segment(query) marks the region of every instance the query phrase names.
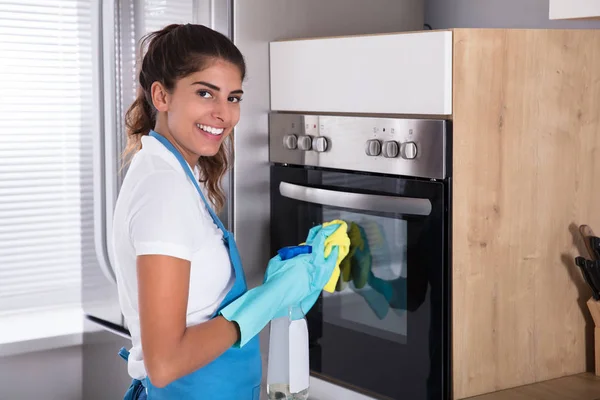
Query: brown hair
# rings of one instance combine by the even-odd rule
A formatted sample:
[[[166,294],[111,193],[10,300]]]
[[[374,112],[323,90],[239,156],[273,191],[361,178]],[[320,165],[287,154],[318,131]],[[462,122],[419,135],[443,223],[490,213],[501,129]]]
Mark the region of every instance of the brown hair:
[[[189,24],[183,25],[173,24],[143,37],[140,43],[140,53],[147,46],[147,51],[143,57],[139,74],[139,83],[138,96],[126,112],[125,118],[127,141],[124,158],[137,152],[141,147],[141,137],[148,134],[154,128],[156,121],[156,110],[153,105],[150,92],[152,84],[158,80],[170,92],[178,80],[207,67],[216,59],[225,60],[237,66],[244,81],[246,70],[244,58],[238,48],[224,35],[202,25]],[[233,159],[233,138],[230,134],[217,153],[210,157],[200,157],[198,164],[200,171],[200,181],[206,185],[209,199],[218,211],[224,206],[225,194],[221,185],[223,177]]]

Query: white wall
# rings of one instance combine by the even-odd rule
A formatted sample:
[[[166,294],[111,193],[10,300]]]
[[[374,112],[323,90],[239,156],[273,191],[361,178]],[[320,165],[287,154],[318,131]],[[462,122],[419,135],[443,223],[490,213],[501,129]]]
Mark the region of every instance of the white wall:
[[[549,20],[549,0],[425,0],[425,23],[431,25],[433,29],[460,28],[556,28],[579,29],[600,28],[600,21],[581,21]]]

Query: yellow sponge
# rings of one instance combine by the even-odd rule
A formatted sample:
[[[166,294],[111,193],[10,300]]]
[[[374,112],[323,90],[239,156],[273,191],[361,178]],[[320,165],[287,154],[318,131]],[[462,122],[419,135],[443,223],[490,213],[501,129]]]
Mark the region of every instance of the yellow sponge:
[[[348,255],[350,247],[350,239],[347,233],[347,225],[345,221],[339,220],[335,220],[321,224],[324,227],[335,224],[339,224],[338,229],[332,234],[326,238],[325,243],[324,256],[328,257],[334,246],[338,246],[338,256],[334,270],[328,282],[325,286],[323,290],[332,293],[335,291],[336,285],[341,273],[339,266],[343,259]]]

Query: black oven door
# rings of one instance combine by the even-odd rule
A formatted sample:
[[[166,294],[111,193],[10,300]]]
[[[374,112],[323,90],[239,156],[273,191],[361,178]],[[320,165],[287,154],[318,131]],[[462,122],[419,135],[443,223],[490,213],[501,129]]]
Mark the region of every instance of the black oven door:
[[[334,293],[323,292],[307,315],[310,339],[310,366],[312,375],[379,399],[445,399],[449,390],[446,376],[449,372],[448,341],[448,289],[447,224],[444,182],[410,179],[370,174],[351,173],[278,165],[271,165],[271,250],[273,255],[279,248],[304,242],[310,227],[336,219],[346,220],[351,241],[350,252],[340,265],[342,273]]]

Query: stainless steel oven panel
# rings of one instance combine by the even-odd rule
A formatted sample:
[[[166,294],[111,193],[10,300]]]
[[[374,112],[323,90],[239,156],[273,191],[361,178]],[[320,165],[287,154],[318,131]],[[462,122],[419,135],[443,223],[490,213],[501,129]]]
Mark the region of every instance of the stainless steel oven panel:
[[[446,120],[336,116],[310,115],[286,113],[271,113],[269,121],[270,127],[269,154],[270,161],[274,163],[291,164],[356,171],[382,173],[405,176],[441,179],[446,178]]]

